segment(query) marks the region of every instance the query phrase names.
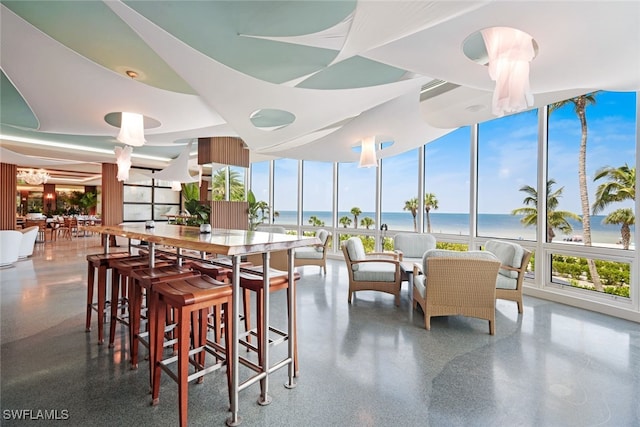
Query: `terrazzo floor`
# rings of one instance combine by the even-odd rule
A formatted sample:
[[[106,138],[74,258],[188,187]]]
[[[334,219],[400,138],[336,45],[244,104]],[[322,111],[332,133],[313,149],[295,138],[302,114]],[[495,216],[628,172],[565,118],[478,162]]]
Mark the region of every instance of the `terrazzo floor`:
[[[271,405],[258,406],[259,387],[254,385],[239,393],[239,413],[245,426],[640,426],[640,324],[525,296],[524,314],[519,316],[514,302],[497,301],[496,336],[489,336],[487,321],[460,317],[432,318],[432,331],[425,331],[421,310],[411,311],[405,282],[400,307],[394,307],[392,296],[371,292],[358,292],[352,305],[347,304],[348,274],[343,261],[329,260],[326,277],[315,267],[302,267],[298,289],[298,321],[300,372],[296,389],[285,389],[286,370],[282,369],[270,376]],[[177,385],[163,375],[159,406],[150,406],[146,361],[136,370],[129,369],[125,326],[118,325],[115,349],[97,345],[96,325],[89,334],[84,331],[86,284],[86,254],[101,252],[98,237],[88,237],[37,245],[32,258],[0,272],[0,311],[1,324],[0,393],[1,425],[140,426],[177,426]],[[224,426],[229,413],[225,377],[221,370],[206,377],[204,383],[189,385],[189,426]],[[271,296],[273,324],[285,324],[284,293]],[[35,419],[40,416],[59,418],[55,420]]]

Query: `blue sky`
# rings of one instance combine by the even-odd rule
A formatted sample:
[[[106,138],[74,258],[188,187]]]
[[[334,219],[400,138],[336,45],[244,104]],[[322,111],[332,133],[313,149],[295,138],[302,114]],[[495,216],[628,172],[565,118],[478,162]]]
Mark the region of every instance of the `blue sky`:
[[[518,114],[481,123],[479,127],[479,197],[478,212],[483,213],[508,213],[521,206],[525,194],[518,190],[524,185],[536,186],[537,150],[537,115],[535,111]],[[588,138],[587,153],[587,171],[590,197],[588,202],[593,203],[597,184],[592,181],[595,171],[604,166],[635,165],[635,93],[598,92],[595,105],[587,107]],[[434,193],[438,200],[440,213],[468,213],[469,195],[469,139],[470,131],[468,127],[459,129],[426,145],[426,174],[425,191]],[[557,181],[555,188],[564,187],[559,209],[580,213],[577,167],[580,138],[580,124],[572,105],[552,112],[549,121],[549,176]],[[417,172],[418,162],[416,149],[382,161],[382,210],[389,212],[402,211],[405,201],[417,195]],[[352,163],[339,166],[339,210],[345,211],[356,205],[364,211],[373,211],[375,204],[375,168],[363,169]],[[305,162],[305,191],[304,210],[330,210],[332,203],[332,164],[318,162]],[[297,160],[277,160],[276,165],[275,210],[296,210]],[[258,199],[268,200],[265,182],[269,169],[260,165],[255,166],[252,186]]]

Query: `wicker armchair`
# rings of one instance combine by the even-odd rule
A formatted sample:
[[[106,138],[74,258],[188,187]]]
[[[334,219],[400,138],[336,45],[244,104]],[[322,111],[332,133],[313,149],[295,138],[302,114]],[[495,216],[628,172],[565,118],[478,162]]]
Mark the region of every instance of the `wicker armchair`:
[[[490,334],[495,335],[495,312],[496,280],[500,266],[500,261],[491,253],[484,251],[473,251],[463,252],[433,249],[426,252],[421,263],[414,263],[413,309],[419,304],[424,312],[425,320],[425,329],[430,330],[430,317],[439,316],[460,315],[488,320]]]
[[[373,253],[365,254],[364,248],[361,240],[357,237],[350,237],[342,246],[344,257],[347,264],[347,268],[349,276],[349,287],[348,302],[351,303],[353,292],[365,290],[378,291],[388,293],[395,296],[395,305],[400,306],[401,272],[397,253]]]

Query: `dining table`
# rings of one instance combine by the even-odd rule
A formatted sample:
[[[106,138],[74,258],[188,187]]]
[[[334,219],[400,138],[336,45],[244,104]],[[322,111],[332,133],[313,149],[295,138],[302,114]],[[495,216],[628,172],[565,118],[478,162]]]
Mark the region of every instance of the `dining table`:
[[[241,296],[240,283],[241,257],[251,254],[263,254],[263,284],[264,288],[263,319],[265,325],[269,325],[269,292],[270,274],[269,261],[271,252],[287,250],[289,283],[294,283],[294,248],[316,245],[321,241],[316,237],[302,236],[262,231],[223,229],[212,228],[210,232],[202,233],[199,227],[155,223],[152,227],[144,223],[139,224],[105,225],[94,225],[81,228],[106,235],[103,253],[109,253],[109,236],[123,237],[128,239],[130,246],[132,240],[146,242],[149,255],[149,267],[153,268],[155,264],[156,245],[173,247],[180,261],[183,249],[199,252],[202,260],[216,264],[216,259],[207,255],[214,254],[221,257],[232,267],[231,283],[233,291],[232,301],[234,313],[239,313]],[[230,416],[225,424],[232,426],[241,424],[241,418],[238,413],[238,397],[240,391],[259,381],[263,384],[260,404],[268,404],[271,400],[268,395],[269,374],[278,369],[288,365],[288,380],[284,387],[292,389],[296,386],[294,376],[294,350],[293,346],[296,341],[293,315],[289,316],[288,333],[288,357],[272,369],[269,363],[269,345],[262,346],[263,365],[262,370],[246,380],[240,382],[238,365],[239,359],[239,316],[233,316],[232,323],[233,335],[231,349],[232,366],[230,400]],[[287,288],[289,313],[293,313],[296,301],[294,285]]]

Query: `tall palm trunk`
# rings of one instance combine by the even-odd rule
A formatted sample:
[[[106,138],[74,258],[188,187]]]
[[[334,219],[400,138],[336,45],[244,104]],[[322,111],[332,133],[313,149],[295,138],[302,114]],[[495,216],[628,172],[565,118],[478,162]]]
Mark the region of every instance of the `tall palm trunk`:
[[[430,208],[426,208],[426,212],[427,228],[427,233],[431,233],[431,229],[430,212]]]
[[[416,216],[417,218],[417,212],[414,211],[413,213],[412,211],[413,217],[414,232],[416,232],[418,231],[417,226],[417,221]]]
[[[628,250],[630,245],[631,238],[631,234],[629,224],[625,223],[623,223],[621,227],[621,232],[623,247],[626,250]]]
[[[579,96],[576,102],[576,112],[579,118],[581,125],[581,141],[580,145],[578,170],[580,194],[582,213],[583,239],[585,246],[592,246],[590,218],[590,206],[588,198],[586,171],[587,126],[585,110],[586,108],[586,100],[585,96]],[[600,292],[604,292],[599,275],[596,268],[595,261],[591,259],[587,259],[588,267],[595,289]]]

